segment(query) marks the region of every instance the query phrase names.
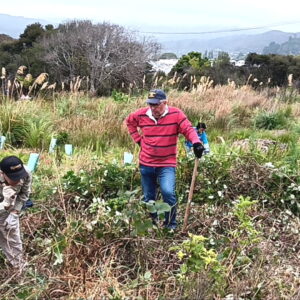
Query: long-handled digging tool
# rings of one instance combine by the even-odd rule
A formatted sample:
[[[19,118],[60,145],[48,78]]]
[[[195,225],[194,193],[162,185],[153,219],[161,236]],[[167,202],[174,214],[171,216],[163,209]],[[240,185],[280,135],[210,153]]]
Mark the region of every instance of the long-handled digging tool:
[[[194,165],[193,173],[191,183],[189,192],[188,199],[185,212],[184,221],[182,232],[186,232],[186,229],[190,212],[190,208],[193,196],[194,189],[196,178],[198,171],[199,159],[197,158],[195,158]]]

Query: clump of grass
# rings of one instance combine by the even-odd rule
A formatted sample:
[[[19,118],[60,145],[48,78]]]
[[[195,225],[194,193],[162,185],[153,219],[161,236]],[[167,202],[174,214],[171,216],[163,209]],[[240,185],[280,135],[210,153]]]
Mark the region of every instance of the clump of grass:
[[[255,117],[254,122],[254,126],[259,129],[265,129],[269,130],[276,129],[282,129],[288,127],[286,126],[290,123],[292,116],[291,117],[291,112],[290,108],[285,110],[279,110],[274,112],[264,111],[261,112]]]
[[[34,117],[26,120],[27,126],[26,125],[26,130],[23,137],[24,139],[24,144],[26,147],[30,147],[30,148],[43,150],[48,149],[50,143],[51,137],[53,134],[53,126],[54,126],[53,122],[46,113],[38,118]]]
[[[26,113],[26,106],[15,103],[7,102],[3,104],[0,110],[0,131],[2,135],[6,136],[7,140],[6,142],[15,145],[22,143],[24,134],[25,134],[27,125],[24,116]]]

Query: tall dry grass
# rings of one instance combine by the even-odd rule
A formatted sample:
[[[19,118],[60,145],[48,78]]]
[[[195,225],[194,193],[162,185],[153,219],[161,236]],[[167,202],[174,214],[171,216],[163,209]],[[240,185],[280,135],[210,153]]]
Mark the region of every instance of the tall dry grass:
[[[285,109],[291,105],[292,109],[292,114],[295,119],[299,118],[300,103],[289,104],[281,102],[276,98],[269,99],[264,93],[254,90],[249,86],[236,87],[235,85],[219,86],[214,87],[210,86],[206,83],[191,91],[193,92],[182,92],[174,90],[168,94],[170,104],[180,108],[193,120],[197,120],[201,119],[211,123],[230,123],[236,118],[235,126],[239,124],[243,115],[249,119],[259,110],[274,112]]]
[[[117,102],[110,98],[90,98],[73,93],[69,95],[64,93],[64,96],[55,98],[53,102],[39,101],[32,103],[27,101],[24,106],[29,114],[36,115],[41,111],[50,111],[49,117],[53,123],[53,128],[54,134],[60,132],[67,132],[70,138],[70,143],[83,147],[88,147],[94,149],[100,148],[104,149],[112,145],[132,147],[132,143],[128,135],[126,126],[124,126],[124,120],[130,113],[141,107],[146,107],[145,101],[147,96],[140,96],[136,98],[129,98],[129,101],[123,102]],[[261,111],[274,112],[291,107],[292,115],[296,120],[300,115],[300,103],[294,103],[290,104],[281,102],[277,99],[270,98],[263,92],[259,92],[255,91],[248,86],[237,87],[232,83],[226,86],[219,86],[213,87],[210,78],[203,78],[191,92],[172,90],[167,93],[169,105],[178,107],[184,111],[188,117],[193,123],[199,120],[209,123],[210,129],[226,130],[235,127],[250,127],[254,115]]]
[[[9,102],[3,103],[1,125],[3,135],[11,129],[9,122],[18,122],[22,119],[29,120],[43,113],[44,124],[34,125],[37,121],[29,122],[35,130],[33,137],[34,144],[37,144],[36,138],[43,135],[38,133],[45,128],[47,123],[51,123],[53,135],[63,132],[67,133],[70,138],[69,142],[77,146],[95,149],[106,149],[112,146],[124,146],[132,150],[133,144],[128,135],[124,120],[130,113],[141,107],[146,107],[145,101],[147,96],[127,97],[129,100],[125,102],[116,101],[112,98],[90,98],[80,94],[79,89],[81,78],[77,77],[74,82],[74,90],[70,95],[65,92],[55,97],[52,101],[34,100],[32,102],[24,100],[24,104]],[[195,85],[191,92],[171,90],[167,93],[169,105],[178,107],[184,111],[193,124],[200,120],[208,123],[210,130],[226,130],[234,128],[251,127],[255,116],[261,111],[275,113],[290,107],[292,118],[296,120],[300,117],[300,102],[290,103],[283,102],[276,98],[271,98],[263,91],[255,91],[249,86],[238,87],[232,82],[225,86],[217,86],[213,87],[212,82],[209,78],[203,77]],[[40,86],[46,78],[44,75],[39,82]],[[47,143],[51,134],[47,131],[47,137],[45,141]],[[39,147],[45,147],[44,141]],[[7,113],[13,110],[13,114]],[[27,136],[31,134],[27,130]],[[174,82],[179,78],[175,77]]]

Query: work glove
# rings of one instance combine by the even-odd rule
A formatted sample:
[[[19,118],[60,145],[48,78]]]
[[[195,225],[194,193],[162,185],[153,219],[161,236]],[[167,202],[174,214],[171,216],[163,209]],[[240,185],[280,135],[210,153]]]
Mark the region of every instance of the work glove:
[[[205,149],[202,143],[194,143],[193,146],[194,153],[197,158],[201,158]]]
[[[19,215],[16,213],[11,212],[6,219],[4,224],[6,229],[8,230],[12,230],[17,229],[19,220]]]
[[[32,200],[30,199],[29,199],[23,203],[22,210],[26,210],[25,209],[33,207],[34,204]]]
[[[3,202],[0,202],[0,213],[7,211],[6,210]]]

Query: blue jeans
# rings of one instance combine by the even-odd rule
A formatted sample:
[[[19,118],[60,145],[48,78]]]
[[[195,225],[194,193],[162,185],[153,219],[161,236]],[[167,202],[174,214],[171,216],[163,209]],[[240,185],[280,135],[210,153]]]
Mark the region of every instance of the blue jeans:
[[[165,213],[165,218],[164,225],[169,228],[176,228],[177,225],[176,220],[176,203],[177,203],[175,191],[176,179],[176,171],[175,167],[152,167],[140,165],[141,178],[143,191],[144,195],[144,201],[147,202],[151,200],[156,200],[156,191],[159,184],[161,192],[163,199],[163,201],[171,206],[171,211]],[[155,214],[151,216],[155,219]]]

